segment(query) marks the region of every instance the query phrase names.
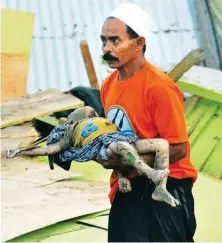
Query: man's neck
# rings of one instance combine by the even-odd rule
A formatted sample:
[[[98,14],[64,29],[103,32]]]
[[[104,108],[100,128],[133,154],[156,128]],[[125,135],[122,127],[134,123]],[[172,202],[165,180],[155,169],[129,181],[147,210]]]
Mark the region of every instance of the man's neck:
[[[130,78],[136,73],[142,69],[144,64],[145,58],[143,58],[138,61],[139,60],[134,60],[132,61],[122,68],[118,70],[118,79],[122,81],[127,80]]]

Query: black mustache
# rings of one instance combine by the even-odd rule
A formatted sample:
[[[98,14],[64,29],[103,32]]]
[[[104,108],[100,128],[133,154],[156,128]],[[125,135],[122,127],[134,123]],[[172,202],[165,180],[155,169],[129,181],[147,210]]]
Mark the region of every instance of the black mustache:
[[[106,53],[103,55],[103,59],[107,61],[119,61],[119,59],[115,57],[108,53]]]

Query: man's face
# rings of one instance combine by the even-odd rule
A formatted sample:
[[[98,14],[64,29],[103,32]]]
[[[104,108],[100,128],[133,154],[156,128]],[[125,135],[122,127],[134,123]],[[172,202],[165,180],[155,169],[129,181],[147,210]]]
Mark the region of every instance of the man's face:
[[[122,67],[132,60],[135,56],[135,39],[129,39],[129,37],[127,31],[126,24],[119,20],[115,18],[108,18],[104,23],[102,29],[101,37],[103,54],[105,55],[103,56],[104,60],[106,60],[110,68],[113,68],[118,69]]]

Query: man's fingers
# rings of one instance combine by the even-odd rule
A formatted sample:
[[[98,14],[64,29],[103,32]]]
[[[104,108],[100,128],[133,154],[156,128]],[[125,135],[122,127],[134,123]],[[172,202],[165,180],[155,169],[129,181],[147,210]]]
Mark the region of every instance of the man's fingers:
[[[120,156],[116,154],[111,150],[108,148],[107,151],[110,161],[113,161],[111,160],[115,161],[119,161],[120,163]]]

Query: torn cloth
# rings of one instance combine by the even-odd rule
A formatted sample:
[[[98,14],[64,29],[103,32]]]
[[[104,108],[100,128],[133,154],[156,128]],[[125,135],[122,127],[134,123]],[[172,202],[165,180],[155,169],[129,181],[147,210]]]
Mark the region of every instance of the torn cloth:
[[[50,169],[54,169],[53,164],[54,163],[66,170],[70,170],[71,163],[73,160],[79,162],[86,162],[91,160],[95,160],[98,155],[101,160],[107,161],[109,158],[107,151],[109,145],[114,142],[122,141],[127,142],[131,144],[140,139],[135,135],[130,135],[126,136],[120,132],[112,132],[112,133],[101,135],[96,138],[85,146],[81,148],[70,147],[70,148],[53,155],[48,156],[49,160]],[[59,141],[66,133],[67,125],[59,125],[53,129],[49,136],[47,140],[47,145],[53,144]]]

